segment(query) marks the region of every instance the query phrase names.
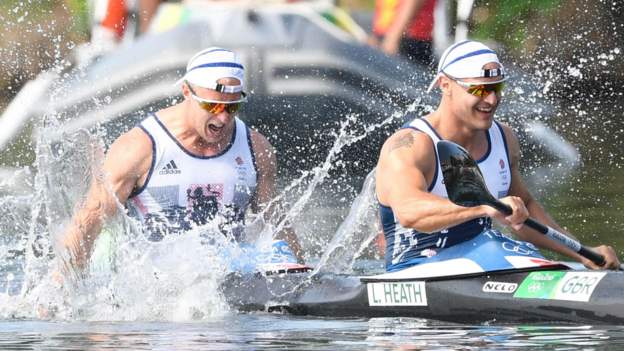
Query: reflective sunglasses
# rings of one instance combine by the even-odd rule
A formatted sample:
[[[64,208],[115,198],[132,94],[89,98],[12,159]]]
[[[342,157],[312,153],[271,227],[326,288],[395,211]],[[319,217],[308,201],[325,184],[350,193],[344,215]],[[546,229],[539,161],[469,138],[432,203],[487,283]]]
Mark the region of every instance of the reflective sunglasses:
[[[490,92],[494,92],[499,96],[505,85],[505,81],[501,81],[493,83],[487,83],[483,82],[471,83],[461,81],[456,79],[449,76],[449,78],[456,82],[459,85],[466,89],[467,92],[472,95],[480,98],[489,96]]]
[[[193,98],[199,105],[202,109],[212,114],[217,114],[221,113],[225,111],[229,114],[234,114],[239,110],[241,106],[246,100],[245,94],[241,92],[241,97],[239,100],[231,101],[223,102],[225,101],[217,101],[205,99],[198,96],[192,88],[190,84],[186,83]]]

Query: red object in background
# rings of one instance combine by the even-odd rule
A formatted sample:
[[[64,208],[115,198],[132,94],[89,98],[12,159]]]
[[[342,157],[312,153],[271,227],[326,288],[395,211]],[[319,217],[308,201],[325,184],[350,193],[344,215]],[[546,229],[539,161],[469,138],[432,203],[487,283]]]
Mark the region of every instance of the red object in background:
[[[125,0],[109,0],[107,8],[106,15],[102,21],[101,25],[115,32],[117,38],[120,39],[122,38],[124,33],[127,21],[128,13],[126,4]]]
[[[436,0],[426,0],[410,22],[406,30],[406,37],[412,39],[426,41],[431,41],[434,22],[434,13]],[[373,32],[379,37],[385,36],[390,27],[394,22],[402,5],[402,0],[379,0],[376,1],[373,25]]]

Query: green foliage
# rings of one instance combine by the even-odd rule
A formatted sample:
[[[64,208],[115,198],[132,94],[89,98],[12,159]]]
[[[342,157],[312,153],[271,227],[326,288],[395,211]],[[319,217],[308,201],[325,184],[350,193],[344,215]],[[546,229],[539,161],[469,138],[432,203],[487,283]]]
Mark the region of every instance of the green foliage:
[[[335,3],[339,6],[347,10],[347,11],[356,10],[368,10],[372,11],[374,9],[376,0],[339,0]]]
[[[87,0],[65,0],[68,9],[74,18],[73,25],[74,23],[74,30],[80,33],[81,35],[86,36],[90,28],[89,21],[89,11],[87,3]]]
[[[473,37],[477,39],[488,40],[494,40],[502,43],[507,47],[511,49],[516,49],[520,48],[531,31],[532,19],[549,16],[562,4],[563,0],[476,0],[474,14],[476,14],[471,32]]]
[[[58,10],[62,9],[69,14],[72,18],[70,31],[73,31],[80,36],[86,36],[88,29],[88,9],[87,0],[2,0],[0,3],[0,17],[6,22],[18,24],[26,22],[26,24],[32,25],[54,20],[54,16],[58,16]]]
[[[23,17],[27,16],[30,21],[37,21],[53,13],[53,10],[62,0],[5,0],[0,3],[0,10],[5,17],[6,15],[8,20],[17,20]]]

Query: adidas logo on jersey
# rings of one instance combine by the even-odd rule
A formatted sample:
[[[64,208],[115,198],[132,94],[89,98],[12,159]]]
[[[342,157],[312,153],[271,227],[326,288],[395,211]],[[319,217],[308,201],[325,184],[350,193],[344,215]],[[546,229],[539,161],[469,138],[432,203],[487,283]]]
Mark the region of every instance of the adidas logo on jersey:
[[[172,160],[164,166],[160,171],[159,174],[161,175],[180,174],[181,174],[181,171],[177,166],[173,160]]]

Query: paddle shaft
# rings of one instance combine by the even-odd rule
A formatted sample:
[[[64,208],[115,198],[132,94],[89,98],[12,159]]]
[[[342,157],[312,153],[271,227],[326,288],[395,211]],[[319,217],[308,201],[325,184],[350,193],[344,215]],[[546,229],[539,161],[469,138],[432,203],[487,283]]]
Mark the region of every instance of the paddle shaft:
[[[586,247],[577,241],[562,233],[548,226],[542,224],[529,217],[524,223],[531,228],[565,245],[596,264],[602,267],[606,262],[604,256]],[[509,215],[513,213],[512,208],[502,202],[495,200],[488,204],[505,214]]]

